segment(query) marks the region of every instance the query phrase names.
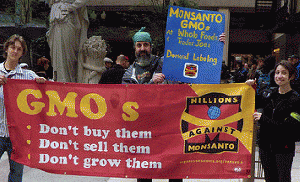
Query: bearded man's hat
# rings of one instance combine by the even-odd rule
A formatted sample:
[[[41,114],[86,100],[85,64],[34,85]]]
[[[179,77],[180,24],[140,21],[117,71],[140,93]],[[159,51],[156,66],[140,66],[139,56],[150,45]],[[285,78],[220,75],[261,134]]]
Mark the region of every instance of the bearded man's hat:
[[[146,28],[147,27],[143,27],[136,33],[135,34],[132,39],[133,39],[134,44],[137,42],[148,42],[152,43],[152,41],[151,37],[149,33],[144,31]]]

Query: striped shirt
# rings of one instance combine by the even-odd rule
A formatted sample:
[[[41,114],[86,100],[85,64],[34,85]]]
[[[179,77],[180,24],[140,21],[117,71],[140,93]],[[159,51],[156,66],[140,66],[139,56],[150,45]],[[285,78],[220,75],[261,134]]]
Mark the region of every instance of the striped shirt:
[[[15,69],[10,71],[11,72],[6,71],[5,66],[4,68],[4,63],[0,63],[0,75],[5,75],[5,77],[12,79],[20,79],[33,80],[39,77],[33,71],[25,69],[22,69],[19,64]],[[8,128],[7,124],[6,113],[4,103],[3,87],[1,84],[0,89],[0,137],[9,137]]]

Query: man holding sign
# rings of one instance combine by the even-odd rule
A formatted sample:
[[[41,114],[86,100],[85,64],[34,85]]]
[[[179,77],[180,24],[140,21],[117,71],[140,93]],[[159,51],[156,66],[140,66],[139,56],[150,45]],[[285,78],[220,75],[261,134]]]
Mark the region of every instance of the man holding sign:
[[[152,44],[151,46],[152,41],[151,37],[149,33],[144,31],[146,27],[142,27],[133,37],[133,39],[135,50],[136,60],[125,73],[123,77],[123,83],[136,84],[144,84],[159,83],[163,83],[165,76],[161,73],[162,71],[162,66],[163,64],[162,59],[152,54]]]
[[[146,27],[142,27],[133,37],[133,39],[135,50],[136,60],[125,73],[122,80],[122,84],[154,84],[167,83],[165,76],[162,72],[163,62],[162,58],[160,58],[152,54],[152,44],[151,46],[152,41],[151,37],[149,33],[144,31]],[[223,32],[219,38],[219,41],[225,42],[225,35]],[[138,179],[138,182],[145,182],[152,181],[151,179]],[[170,179],[169,182],[181,182],[183,179]]]
[[[145,28],[146,27],[143,27],[134,35],[133,40],[135,48],[136,61],[130,67],[125,73],[122,80],[122,83],[133,84],[155,84],[164,83],[165,81],[165,76],[162,72],[163,62],[162,58],[160,58],[152,54],[152,44],[151,46],[152,40],[150,35],[148,32],[144,32]],[[225,33],[222,33],[219,37],[219,41],[224,42],[225,42]]]
[[[143,27],[133,36],[133,40],[135,49],[136,60],[125,73],[123,77],[123,83],[134,84],[157,84],[165,82],[165,76],[161,73],[163,64],[162,59],[152,54],[152,44],[151,46],[152,40],[150,35],[148,32],[144,32],[145,27]],[[153,179],[137,179],[137,182],[151,182]],[[169,182],[181,182],[181,179],[170,179]]]

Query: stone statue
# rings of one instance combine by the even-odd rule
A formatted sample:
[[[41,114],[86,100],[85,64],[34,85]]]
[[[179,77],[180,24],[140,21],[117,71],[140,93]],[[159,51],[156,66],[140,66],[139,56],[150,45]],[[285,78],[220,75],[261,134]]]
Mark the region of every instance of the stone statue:
[[[87,11],[86,4],[88,0],[50,0],[51,11],[50,14],[50,27],[47,33],[48,42],[50,47],[50,53],[52,61],[53,67],[53,75],[55,81],[66,82],[77,82],[77,69],[78,60],[81,56],[83,43],[87,40],[87,32],[89,23]]]
[[[81,83],[86,83],[97,84],[99,81],[103,72],[106,70],[105,65],[104,59],[106,55],[107,51],[106,50],[107,47],[105,42],[102,38],[101,36],[93,36],[86,41],[83,46],[83,57],[82,62],[80,61],[78,65],[78,82]]]

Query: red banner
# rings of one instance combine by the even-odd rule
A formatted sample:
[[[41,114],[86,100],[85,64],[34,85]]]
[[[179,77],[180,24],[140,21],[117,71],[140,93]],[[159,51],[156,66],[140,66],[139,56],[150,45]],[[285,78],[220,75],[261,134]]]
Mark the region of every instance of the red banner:
[[[25,165],[52,173],[108,177],[149,178],[250,178],[253,129],[254,95],[254,89],[245,84],[199,85],[103,85],[48,82],[44,84],[38,84],[33,81],[21,80],[9,80],[4,87],[5,103],[11,139],[14,147],[14,160]]]

